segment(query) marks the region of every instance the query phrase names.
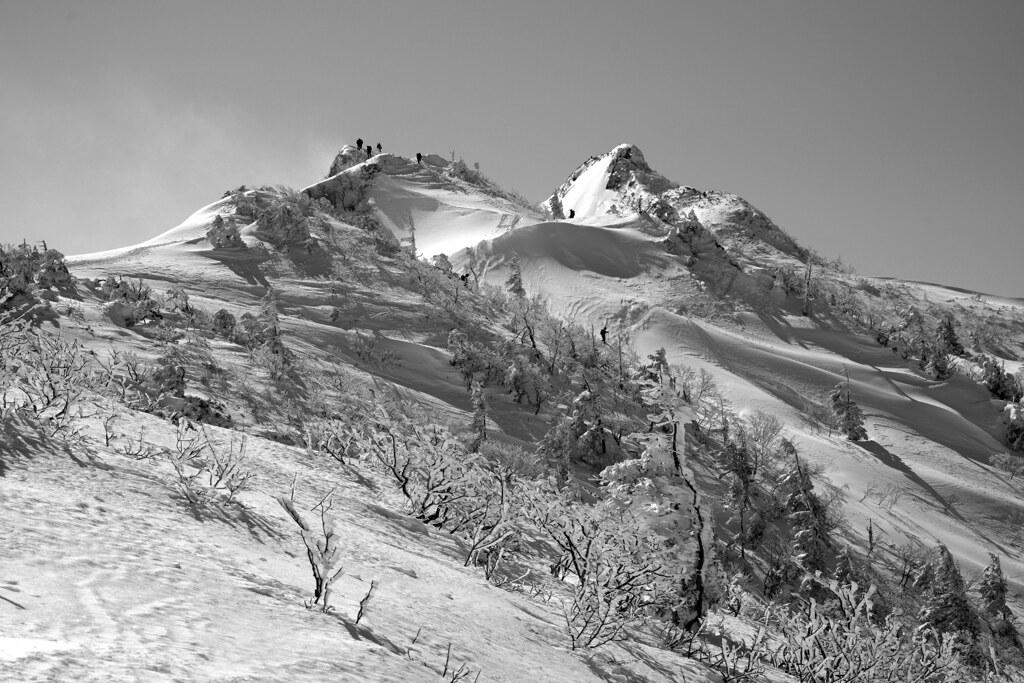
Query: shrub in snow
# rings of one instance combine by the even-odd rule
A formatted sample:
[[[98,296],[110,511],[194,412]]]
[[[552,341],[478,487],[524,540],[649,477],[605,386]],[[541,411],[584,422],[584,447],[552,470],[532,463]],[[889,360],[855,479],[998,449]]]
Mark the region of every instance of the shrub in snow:
[[[295,507],[293,498],[279,497],[278,501],[300,529],[300,534],[307,551],[307,556],[314,578],[314,591],[313,600],[305,604],[309,610],[318,605],[321,611],[326,613],[330,610],[329,599],[330,586],[342,575],[344,567],[336,567],[340,559],[340,553],[335,523],[329,512],[332,506],[331,493],[312,508],[319,511],[319,523],[314,525],[305,520]]]
[[[1010,447],[1016,450],[1024,451],[1024,402],[1008,403],[1003,410],[1003,420],[1006,430],[1006,440]]]
[[[312,454],[324,452],[342,464],[346,463],[347,458],[358,457],[361,451],[359,444],[361,435],[356,429],[336,419],[329,419],[317,418],[303,423],[301,437],[306,448]]]
[[[993,454],[990,458],[990,464],[1009,474],[1011,479],[1019,475],[1024,474],[1024,457],[1003,453],[998,454]]]
[[[256,235],[279,248],[288,246],[309,244],[311,239],[307,217],[301,207],[295,203],[276,199],[271,201],[269,205],[260,215],[257,226]]]
[[[110,303],[106,310],[113,319],[121,319],[125,325],[129,327],[142,322],[161,318],[160,311],[160,306],[153,296],[152,288],[147,285],[140,279],[135,281],[125,280],[118,276],[109,276],[100,283],[99,295]]]
[[[594,648],[625,638],[625,629],[650,611],[667,608],[678,598],[672,558],[667,542],[644,528],[637,519],[600,505],[592,507],[574,503],[549,482],[530,489],[528,516],[560,550],[561,556],[552,570],[564,576],[572,575],[573,595],[563,606],[563,615],[572,648]]]
[[[41,246],[30,246],[25,242],[17,246],[0,246],[0,310],[11,307],[13,300],[20,296],[35,299],[42,290],[70,288],[72,281],[63,254],[56,250],[46,248],[45,243]]]
[[[369,614],[371,601],[375,594],[378,586],[378,582],[373,580],[370,587],[365,595],[360,602],[355,622],[357,624],[365,617]]]
[[[372,462],[383,469],[406,500],[414,517],[440,528],[450,528],[458,522],[458,512],[454,506],[454,501],[464,498],[467,478],[474,458],[467,455],[463,446],[446,428],[436,425],[425,426],[394,420],[381,408],[374,423],[368,433],[365,446]]]
[[[216,248],[243,248],[246,246],[240,235],[239,228],[233,223],[227,225],[221,215],[217,215],[206,235],[208,241]]]
[[[167,310],[171,312],[179,312],[187,316],[193,314],[195,310],[190,303],[188,293],[181,287],[173,287],[168,290],[164,297],[164,304]]]
[[[874,609],[875,587],[862,592],[857,584],[845,585],[817,580],[821,587],[831,595],[838,609],[827,609],[813,599],[791,612],[779,614],[779,632],[762,651],[765,660],[802,681],[830,683],[899,681],[909,683],[936,683],[949,680],[977,680],[974,670],[967,666],[958,652],[956,639],[948,633],[927,638],[917,637],[907,631],[897,612],[879,620]]]
[[[238,444],[232,439],[227,450],[219,449],[210,440],[205,428],[197,429],[185,418],[178,421],[177,437],[174,449],[167,452],[167,456],[178,478],[176,489],[188,501],[195,506],[222,505],[233,503],[237,494],[250,488],[256,475],[246,468],[245,454],[246,440],[244,435]]]
[[[85,392],[92,383],[92,371],[90,357],[77,341],[57,334],[50,334],[32,326],[25,320],[15,320],[0,316],[0,418],[28,415],[37,420],[46,420],[53,429],[51,436],[62,433],[66,436],[71,435],[70,427]]]
[[[225,339],[234,340],[235,336],[237,322],[234,315],[224,309],[220,309],[214,315],[212,321],[212,329],[215,334]]]
[[[981,363],[982,381],[989,390],[998,398],[1008,401],[1018,401],[1022,396],[1022,391],[1015,376],[1005,371],[1004,363],[988,356],[980,356]]]

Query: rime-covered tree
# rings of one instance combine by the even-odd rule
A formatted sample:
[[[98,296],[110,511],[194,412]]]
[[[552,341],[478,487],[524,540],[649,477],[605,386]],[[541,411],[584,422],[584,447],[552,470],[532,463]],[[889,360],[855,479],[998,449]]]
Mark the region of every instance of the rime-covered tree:
[[[793,463],[780,482],[780,488],[783,492],[793,530],[794,559],[807,571],[812,572],[823,569],[825,552],[828,545],[826,517],[827,511],[825,505],[816,494],[810,472],[795,454]]]
[[[848,585],[855,582],[859,587],[866,588],[867,584],[863,573],[854,561],[849,545],[843,545],[836,559],[836,566],[832,577],[841,585]]]
[[[968,601],[965,584],[952,556],[945,545],[940,544],[937,549],[938,556],[929,565],[931,575],[924,597],[924,603],[918,615],[918,632],[927,637],[932,637],[942,634],[955,634],[961,649],[973,649],[979,633],[977,619]]]
[[[475,247],[469,246],[465,250],[467,261],[466,266],[474,281],[474,285],[475,289],[479,289],[479,278],[483,269],[483,261],[485,256],[483,247]]]
[[[1015,377],[1005,371],[1004,364],[991,357],[983,357],[982,366],[982,381],[985,385],[996,397],[1008,401],[1017,401],[1021,396],[1021,389],[1018,385]]]
[[[434,256],[432,260],[433,266],[445,273],[450,273],[453,271],[453,267],[449,259],[446,254],[442,253]]]
[[[940,345],[938,343],[929,350],[925,364],[924,369],[930,376],[940,380],[947,379],[951,374],[950,366],[947,358],[947,354],[943,352]]]
[[[513,252],[509,268],[510,272],[505,284],[506,289],[514,296],[518,298],[525,298],[526,292],[523,285],[521,268],[519,260],[518,253]]]
[[[989,553],[990,563],[984,570],[982,580],[979,586],[979,591],[981,598],[982,612],[987,616],[1002,619],[1009,619],[1011,615],[1010,611],[1006,604],[1007,588],[1005,577],[1002,571],[999,557],[993,553]]]
[[[850,440],[867,440],[867,434],[864,425],[863,415],[860,408],[852,398],[849,381],[837,385],[830,395],[830,401],[831,409],[838,423],[838,430]]]
[[[261,300],[257,318],[262,327],[261,331],[266,341],[279,336],[279,316],[277,308],[277,297],[276,293],[272,287],[268,287],[266,294]]]
[[[1006,580],[1001,568],[999,557],[989,552],[990,563],[985,569],[978,589],[981,597],[981,615],[987,623],[992,634],[994,649],[1002,654],[1004,659],[1014,659],[1020,666],[1022,647],[1019,636],[1013,622],[1014,617],[1006,603],[1007,589]],[[1007,656],[1007,651],[1013,651],[1013,655]]]
[[[472,433],[472,438],[470,444],[470,451],[475,453],[479,452],[487,438],[486,416],[487,412],[486,403],[482,384],[478,381],[474,381],[471,390],[471,401],[474,411],[471,425]]]
[[[562,204],[557,192],[557,191],[551,196],[550,205],[552,217],[557,220],[561,220],[564,219],[564,214]]]
[[[745,549],[754,540],[760,536],[760,532],[752,533],[747,524],[747,516],[752,506],[755,491],[754,470],[750,451],[744,446],[740,446],[728,442],[722,454],[723,459],[722,463],[727,479],[727,504],[732,513],[730,519],[739,523],[739,540],[741,556],[745,558]]]
[[[965,350],[957,336],[953,325],[953,321],[951,317],[947,316],[938,323],[936,330],[936,347],[939,352],[946,355],[961,356]]]
[[[214,315],[212,319],[212,327],[214,333],[226,339],[231,340],[235,337],[235,333],[237,322],[236,317],[225,309],[220,309]]]

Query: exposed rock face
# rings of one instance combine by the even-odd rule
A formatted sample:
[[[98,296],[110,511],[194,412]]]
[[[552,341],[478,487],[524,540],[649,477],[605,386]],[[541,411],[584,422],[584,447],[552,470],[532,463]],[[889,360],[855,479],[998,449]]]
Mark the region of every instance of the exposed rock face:
[[[606,189],[615,190],[626,190],[632,188],[642,188],[652,195],[659,194],[673,188],[678,187],[675,183],[653,170],[647,163],[641,150],[634,145],[626,144],[615,148],[609,153],[613,158],[609,166],[609,177]]]

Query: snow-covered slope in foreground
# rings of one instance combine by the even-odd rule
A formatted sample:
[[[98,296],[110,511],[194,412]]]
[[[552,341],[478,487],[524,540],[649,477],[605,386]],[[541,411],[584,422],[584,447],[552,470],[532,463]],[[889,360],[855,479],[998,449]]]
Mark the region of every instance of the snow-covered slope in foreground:
[[[189,511],[164,484],[175,476],[166,463],[134,461],[111,448],[50,450],[43,434],[4,432],[3,523],[0,533],[4,561],[0,567],[0,679],[7,681],[387,681],[396,683],[447,680],[459,669],[482,681],[710,680],[699,665],[678,655],[632,643],[583,658],[563,645],[562,616],[556,603],[490,585],[477,568],[463,568],[464,548],[452,536],[399,513],[385,482],[357,466],[346,467],[258,437],[246,440],[247,464],[258,477],[257,490],[242,496],[246,508]],[[332,492],[343,574],[332,587],[330,615],[305,609],[313,583],[302,540],[274,497],[288,491],[294,484],[295,499],[302,514]],[[155,447],[174,448],[174,427],[149,415],[124,415],[115,426],[119,433],[142,435]],[[239,447],[241,435],[206,426],[218,448]],[[87,421],[86,435],[102,444],[102,423],[99,418]],[[359,604],[375,581],[375,594],[357,625]]]

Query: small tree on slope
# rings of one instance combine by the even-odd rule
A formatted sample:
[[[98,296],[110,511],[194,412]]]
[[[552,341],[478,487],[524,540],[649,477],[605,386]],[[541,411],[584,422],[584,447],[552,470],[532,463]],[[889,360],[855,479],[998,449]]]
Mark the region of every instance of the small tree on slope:
[[[294,502],[290,497],[279,496],[277,500],[299,527],[302,539],[307,549],[307,557],[310,563],[315,583],[313,600],[306,605],[309,609],[320,604],[320,610],[326,613],[330,610],[329,601],[330,586],[343,574],[343,568],[334,569],[340,557],[334,522],[328,515],[331,505],[330,494],[313,509],[320,509],[320,524],[318,529],[305,520],[295,507]]]
[[[798,456],[794,455],[794,464],[783,476],[779,486],[785,493],[785,500],[793,530],[793,550],[796,561],[809,573],[824,569],[824,555],[829,544],[826,519],[827,508],[815,492],[810,473],[801,462]]]
[[[527,295],[523,285],[521,267],[519,261],[518,253],[513,253],[510,265],[510,273],[505,285],[507,290],[514,296],[518,298],[523,298]]]
[[[563,207],[557,192],[552,195],[550,202],[551,213],[553,219],[560,220],[564,219],[564,214]]]
[[[487,437],[486,428],[486,417],[487,407],[482,384],[478,381],[474,381],[471,388],[471,402],[474,410],[471,428],[473,433],[470,445],[470,452],[479,453]]]
[[[863,425],[864,421],[862,411],[852,398],[849,381],[837,385],[830,395],[830,400],[832,412],[837,418],[839,431],[852,441],[868,439],[867,433]]]
[[[940,353],[947,355],[961,356],[964,352],[964,348],[957,336],[954,328],[952,318],[946,317],[938,323],[936,330],[936,343]]]

